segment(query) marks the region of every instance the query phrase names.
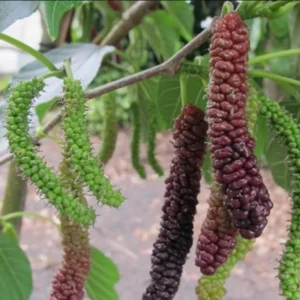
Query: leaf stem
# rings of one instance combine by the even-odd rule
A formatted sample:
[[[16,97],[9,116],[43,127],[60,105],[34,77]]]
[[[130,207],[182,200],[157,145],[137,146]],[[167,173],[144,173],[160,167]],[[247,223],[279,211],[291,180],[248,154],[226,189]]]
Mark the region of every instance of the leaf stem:
[[[2,40],[20,49],[34,57],[41,63],[51,71],[58,71],[58,70],[52,62],[46,58],[43,54],[29,46],[22,42],[18,40],[3,33],[0,33],[0,40]]]
[[[274,73],[263,70],[250,70],[249,73],[252,77],[267,78],[275,81],[281,83],[289,83],[298,86],[300,86],[300,81],[284,76],[279,75]]]
[[[47,221],[51,223],[57,227],[59,228],[59,225],[54,221],[51,218],[43,216],[37,213],[31,212],[27,212],[21,211],[19,212],[15,212],[8,214],[5,215],[0,217],[0,221],[8,221],[12,219],[25,217],[29,217],[36,218],[42,220]]]
[[[65,71],[67,75],[67,77],[71,78],[72,80],[73,78],[73,76],[71,66],[71,58],[69,58],[65,60],[64,63]]]
[[[186,73],[182,73],[180,76],[180,83],[181,99],[182,107],[183,107],[188,103],[187,94],[187,81],[188,75]]]
[[[52,77],[62,78],[66,76],[66,72],[65,69],[60,69],[62,70],[53,71],[46,74],[40,77],[42,79],[46,79]]]
[[[267,62],[267,61],[271,59],[283,57],[300,54],[300,48],[295,48],[297,49],[292,49],[280,51],[270,53],[258,56],[254,58],[249,60],[249,65],[258,64],[263,64]]]

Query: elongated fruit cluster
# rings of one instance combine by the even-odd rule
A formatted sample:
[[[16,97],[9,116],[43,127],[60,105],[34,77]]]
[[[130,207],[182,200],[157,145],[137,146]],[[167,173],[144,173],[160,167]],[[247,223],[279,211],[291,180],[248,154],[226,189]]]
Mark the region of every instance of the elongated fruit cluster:
[[[113,92],[102,96],[104,115],[104,124],[103,133],[101,136],[102,143],[101,148],[99,152],[98,157],[101,163],[105,165],[109,161],[113,154],[115,149],[117,139],[118,131],[118,124],[116,112],[117,108],[116,98],[116,94],[117,93]]]
[[[197,198],[200,188],[200,181],[201,175],[200,168],[204,159],[207,124],[204,120],[204,113],[194,105],[186,105],[175,123],[173,136],[174,140],[174,153],[170,169],[170,174],[166,181],[165,201],[162,209],[163,213],[159,235],[154,245],[152,256],[151,282],[143,296],[143,300],[172,300],[178,289],[182,272],[182,269],[193,242],[193,220],[196,212]]]
[[[33,100],[44,87],[44,82],[38,78],[31,81],[21,83],[13,89],[9,100],[6,115],[7,135],[10,149],[14,156],[14,159],[19,167],[23,172],[37,187],[42,194],[47,198],[49,202],[57,208],[59,212],[67,215],[75,222],[88,226],[94,223],[95,217],[94,211],[81,203],[64,189],[60,181],[55,174],[46,164],[41,157],[37,156],[37,151],[33,143],[33,139],[29,132],[29,123],[28,116]]]
[[[140,138],[141,127],[140,114],[138,104],[134,102],[131,106],[132,118],[132,127],[133,129],[131,143],[130,148],[131,146],[131,161],[134,168],[137,172],[141,178],[145,179],[146,177],[146,172],[144,166],[140,161],[140,155],[139,157],[140,149],[140,142],[141,136]]]
[[[198,300],[223,300],[226,293],[225,284],[226,279],[229,277],[231,271],[238,261],[243,260],[245,256],[251,249],[254,240],[249,240],[243,239],[240,235],[237,238],[237,244],[232,253],[224,265],[220,266],[214,275],[209,276],[205,275],[198,281],[198,285],[196,289],[196,293],[198,297]]]
[[[253,151],[255,143],[248,132],[246,118],[246,104],[248,89],[246,82],[249,44],[247,28],[237,13],[231,12],[223,18],[219,19],[213,29],[213,34],[210,52],[211,56],[210,65],[209,103],[208,107],[209,125],[209,132],[211,143],[210,147],[212,155],[213,166],[216,179],[222,186],[222,191],[226,206],[229,211],[233,225],[238,229],[244,238],[251,239],[260,236],[267,223],[267,218],[273,205],[270,199],[269,194],[262,180]]]
[[[206,218],[201,228],[201,233],[200,233],[196,249],[196,265],[200,267],[202,274],[211,275],[215,273],[217,268],[226,262],[226,261],[236,245],[237,230],[232,226],[230,217],[227,210],[224,206],[219,184],[214,183],[211,187],[211,193],[208,202],[209,206]]]
[[[261,97],[260,101],[262,105],[261,112],[268,120],[278,133],[283,143],[287,146],[288,152],[289,171],[293,180],[292,185],[293,189],[292,193],[293,207],[291,224],[289,230],[289,238],[285,246],[285,249],[280,264],[279,273],[280,285],[284,295],[287,300],[300,299],[299,277],[300,275],[300,260],[299,256],[300,248],[300,241],[299,237],[300,227],[300,187],[299,183],[300,177],[300,135],[298,126],[280,106],[277,102],[272,101],[264,97]]]
[[[104,204],[115,207],[119,207],[125,199],[119,190],[114,190],[108,178],[106,178],[101,169],[100,164],[97,159],[93,156],[92,149],[89,139],[87,120],[85,116],[86,108],[86,103],[83,90],[79,81],[68,78],[67,77],[64,81],[65,102],[64,109],[63,127],[65,134],[65,150],[68,155],[71,164],[74,171],[88,187],[95,197]]]
[[[91,252],[89,244],[89,237],[88,230],[70,222],[70,220],[64,215],[60,215],[61,224],[62,244],[64,253],[62,265],[55,276],[52,282],[52,290],[50,300],[84,300],[84,282],[89,272],[91,263]],[[66,159],[64,158],[60,166],[60,178],[65,188],[68,188],[76,197],[80,203],[85,204],[87,203],[80,186],[77,181],[76,177]]]
[[[155,115],[155,111],[153,111],[152,117],[149,129],[148,136],[148,144],[147,155],[148,161],[152,168],[159,176],[163,176],[164,172],[162,167],[159,163],[156,158],[155,150],[156,146],[156,142],[157,124],[157,116]]]

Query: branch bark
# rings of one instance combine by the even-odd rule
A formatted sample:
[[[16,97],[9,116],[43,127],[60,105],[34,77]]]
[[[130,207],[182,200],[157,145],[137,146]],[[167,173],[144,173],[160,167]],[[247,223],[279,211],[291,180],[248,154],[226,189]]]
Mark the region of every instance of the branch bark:
[[[212,28],[218,17],[215,17],[209,26],[181,49],[176,53],[172,57],[166,61],[158,65],[137,73],[111,82],[94,89],[89,90],[85,94],[86,99],[88,100],[121,88],[127,86],[137,83],[150,78],[163,75],[170,76],[174,75],[180,70],[181,64],[183,58],[191,53],[197,48],[206,42],[210,38],[211,34]],[[43,131],[46,134],[59,123],[62,119],[62,114],[60,113],[53,119],[44,126]],[[0,158],[0,165],[1,165],[11,160],[13,157],[10,153]],[[41,138],[37,136],[34,140],[34,143],[37,144]]]
[[[122,18],[112,29],[106,37],[102,41],[100,44],[102,46],[107,45],[111,45],[115,46],[127,35],[130,30],[139,25],[142,21],[144,17],[156,9],[160,0],[158,0],[138,1],[133,5],[129,9],[123,13]],[[93,43],[99,44],[99,35],[93,41]]]

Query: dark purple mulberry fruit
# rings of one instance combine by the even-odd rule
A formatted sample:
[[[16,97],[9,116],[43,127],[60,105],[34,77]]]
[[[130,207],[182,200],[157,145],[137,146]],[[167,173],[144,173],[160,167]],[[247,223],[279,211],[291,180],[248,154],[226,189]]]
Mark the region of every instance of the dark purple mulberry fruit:
[[[165,201],[162,209],[163,213],[159,235],[153,247],[152,255],[151,282],[143,296],[143,300],[171,300],[175,295],[179,287],[182,270],[193,241],[193,222],[196,211],[197,197],[200,190],[200,185],[201,173],[200,168],[203,162],[206,144],[205,142],[208,126],[204,118],[206,114],[194,105],[186,105],[175,123],[173,136],[174,142],[174,153],[170,169],[170,174],[166,181]]]
[[[206,218],[201,228],[201,231],[198,240],[196,250],[196,259],[195,263],[200,269],[203,274],[208,275],[213,275],[218,267],[225,263],[236,245],[237,229],[234,228],[231,223],[230,217],[227,210],[224,206],[219,184],[214,183],[211,188],[211,193],[208,201],[209,207]]]
[[[269,194],[262,180],[253,151],[255,143],[249,134],[247,127],[245,106],[247,98],[248,86],[246,82],[249,45],[248,29],[236,12],[232,12],[218,20],[214,27],[210,52],[211,56],[210,63],[209,103],[208,107],[210,146],[216,180],[222,184],[222,191],[224,195],[224,201],[228,209],[234,226],[238,229],[244,238],[251,239],[260,236],[267,223],[267,218],[273,205],[270,199]]]

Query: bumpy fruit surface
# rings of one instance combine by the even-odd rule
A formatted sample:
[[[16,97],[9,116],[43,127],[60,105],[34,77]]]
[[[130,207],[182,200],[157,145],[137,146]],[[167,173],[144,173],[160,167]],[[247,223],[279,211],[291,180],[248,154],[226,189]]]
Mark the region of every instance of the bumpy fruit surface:
[[[106,178],[101,169],[100,164],[97,159],[93,156],[92,149],[89,138],[86,114],[86,103],[83,90],[79,81],[67,78],[64,81],[65,102],[64,109],[64,117],[62,122],[65,135],[65,150],[68,155],[71,165],[75,173],[78,174],[82,181],[85,182],[87,186],[96,198],[104,204],[115,207],[119,207],[124,202],[124,198],[119,190],[114,190],[108,178]]]
[[[278,103],[264,97],[259,99],[262,105],[261,112],[268,120],[277,132],[280,138],[279,141],[281,141],[287,146],[288,152],[288,157],[289,169],[292,180],[292,196],[293,204],[291,224],[289,230],[289,238],[285,246],[285,249],[280,262],[279,272],[280,286],[285,297],[289,300],[300,299],[299,277],[300,275],[300,260],[299,256],[300,246],[300,240],[299,236],[300,228],[300,188],[299,184],[300,174],[300,135],[298,126],[288,114],[282,109]]]
[[[245,256],[251,249],[254,240],[248,240],[241,238],[239,235],[237,239],[237,244],[235,248],[230,256],[224,265],[219,268],[214,275],[210,276],[205,275],[198,281],[198,285],[196,289],[196,293],[198,297],[198,300],[223,300],[226,293],[225,284],[226,279],[229,277],[231,271],[238,261],[243,260]]]
[[[94,223],[95,217],[94,211],[81,203],[64,189],[60,181],[54,172],[49,168],[41,157],[37,156],[37,151],[33,143],[33,139],[29,132],[29,123],[28,116],[33,100],[44,87],[44,82],[39,79],[33,79],[32,81],[24,82],[13,88],[12,93],[9,99],[6,115],[7,136],[10,149],[14,156],[15,161],[26,177],[27,177],[36,185],[39,190],[49,201],[53,205],[57,208],[59,212],[67,215],[75,222],[88,226]]]
[[[161,225],[158,237],[153,247],[152,255],[151,282],[143,296],[143,300],[171,300],[177,292],[180,282],[183,267],[193,242],[193,220],[196,212],[197,198],[200,188],[200,181],[201,175],[200,168],[204,160],[206,132],[208,126],[204,119],[204,113],[194,105],[187,105],[183,109],[181,114],[175,122],[173,135],[174,143],[174,153],[170,169],[170,174],[166,181],[165,201],[162,209],[163,213],[161,221]]]
[[[237,230],[232,226],[230,217],[227,210],[224,206],[219,184],[213,183],[211,187],[211,193],[208,202],[209,206],[206,218],[201,228],[201,230],[197,244],[196,251],[196,265],[199,266],[202,273],[207,275],[211,275],[215,273],[217,268],[224,264],[233,250],[236,244]]]
[[[102,144],[98,156],[99,159],[102,164],[106,164],[112,156],[114,152],[116,144],[118,132],[118,124],[116,112],[117,109],[116,96],[114,92],[102,96],[104,115],[104,126],[101,137]]]
[[[232,12],[218,20],[213,29],[213,35],[210,50],[211,57],[210,62],[210,80],[208,98],[209,133],[210,137],[213,166],[216,179],[222,186],[222,191],[226,206],[229,211],[233,225],[238,229],[244,238],[251,239],[261,235],[267,223],[267,218],[273,206],[259,171],[255,157],[253,153],[255,142],[248,132],[246,118],[246,103],[248,91],[248,86],[246,82],[249,45],[248,29],[237,13]]]
[[[63,248],[63,262],[61,268],[59,269],[52,282],[52,290],[50,300],[84,300],[84,282],[89,272],[91,263],[91,253],[89,243],[89,235],[87,230],[75,224],[72,224],[66,216],[62,215],[60,216],[61,222],[62,244]],[[76,178],[76,176],[71,170],[71,169],[65,158],[60,165],[61,179],[65,188],[71,189],[71,191],[82,204],[86,204],[86,200],[82,192],[81,187]]]
[[[140,136],[141,128],[140,113],[139,109],[138,104],[134,102],[131,106],[132,120],[132,128],[131,149],[131,161],[134,168],[137,172],[141,178],[145,179],[146,177],[146,172],[144,166],[141,164],[140,159],[140,141],[141,137]]]

